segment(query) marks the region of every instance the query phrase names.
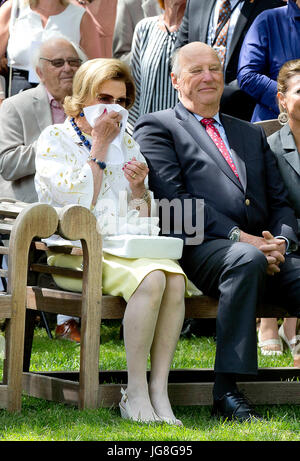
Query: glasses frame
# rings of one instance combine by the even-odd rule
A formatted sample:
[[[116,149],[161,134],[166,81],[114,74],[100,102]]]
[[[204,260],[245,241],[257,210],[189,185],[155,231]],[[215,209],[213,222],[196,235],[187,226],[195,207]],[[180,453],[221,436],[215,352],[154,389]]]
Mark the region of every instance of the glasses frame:
[[[124,98],[120,97],[118,98],[113,98],[113,96],[106,94],[102,96],[104,97],[102,98],[101,97],[101,95],[96,95],[97,99],[98,99],[99,103],[106,104],[117,104],[125,108],[130,104],[130,99],[126,97]],[[105,103],[101,102],[100,99],[102,99],[106,99],[104,98],[108,98],[113,102]],[[124,99],[124,106],[118,102],[118,101],[122,100]]]
[[[66,62],[67,62],[70,67],[80,67],[81,63],[82,65],[82,60],[79,58],[66,58],[68,59],[61,58],[51,59],[43,57],[38,58],[41,60],[44,60],[50,62],[51,65],[56,68],[60,68],[64,66]],[[64,61],[62,65],[61,66],[57,66],[52,62],[57,61],[59,60]],[[75,61],[75,60],[79,62],[79,65],[77,66],[71,65],[69,61]]]

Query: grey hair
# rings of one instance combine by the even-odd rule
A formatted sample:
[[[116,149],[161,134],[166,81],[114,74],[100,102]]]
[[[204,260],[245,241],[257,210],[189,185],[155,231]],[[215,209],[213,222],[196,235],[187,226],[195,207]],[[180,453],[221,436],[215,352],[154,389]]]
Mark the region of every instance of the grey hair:
[[[64,40],[70,44],[75,50],[79,58],[84,62],[88,60],[87,56],[85,54],[81,48],[62,34],[57,34],[50,37],[49,37],[44,40],[36,51],[33,57],[32,62],[32,66],[34,69],[39,68],[41,68],[40,59],[42,57],[43,53],[44,47],[53,43],[53,41],[60,40]]]

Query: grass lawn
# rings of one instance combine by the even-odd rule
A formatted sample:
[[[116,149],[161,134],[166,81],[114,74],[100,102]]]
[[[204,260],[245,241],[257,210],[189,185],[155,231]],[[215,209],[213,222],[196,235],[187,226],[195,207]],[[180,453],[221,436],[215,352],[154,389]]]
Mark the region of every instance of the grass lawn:
[[[77,408],[33,398],[23,395],[22,413],[15,415],[0,409],[0,441],[170,441],[174,443],[187,441],[300,441],[300,407],[296,405],[286,405],[260,406],[256,409],[267,418],[264,422],[247,423],[225,422],[210,418],[210,406],[175,407],[175,415],[185,423],[183,428],[173,427],[163,424],[143,425],[121,419],[118,408],[79,411]],[[79,347],[69,342],[48,339],[44,329],[36,328],[31,363],[31,371],[64,370],[79,371]],[[180,339],[173,364],[173,368],[213,368],[215,349],[214,339],[205,337],[199,338],[193,337],[189,339]],[[109,322],[102,326],[101,334],[102,352],[99,364],[100,369],[126,369],[126,360],[123,341],[119,339],[119,322]],[[282,357],[264,357],[259,354],[259,366],[265,367],[276,366],[292,366],[292,355],[287,351]]]

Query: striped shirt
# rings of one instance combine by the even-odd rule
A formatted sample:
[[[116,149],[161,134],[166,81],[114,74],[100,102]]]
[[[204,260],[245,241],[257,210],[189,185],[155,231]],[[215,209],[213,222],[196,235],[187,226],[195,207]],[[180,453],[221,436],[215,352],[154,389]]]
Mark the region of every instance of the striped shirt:
[[[136,86],[136,101],[129,114],[127,130],[132,133],[134,125],[140,116],[147,113],[174,107],[178,101],[177,91],[173,88],[170,75],[170,62],[172,54],[175,48],[176,32],[171,33],[167,30],[161,30],[158,25],[159,21],[159,16],[154,17],[145,18],[138,23],[135,29],[132,46],[131,67]]]

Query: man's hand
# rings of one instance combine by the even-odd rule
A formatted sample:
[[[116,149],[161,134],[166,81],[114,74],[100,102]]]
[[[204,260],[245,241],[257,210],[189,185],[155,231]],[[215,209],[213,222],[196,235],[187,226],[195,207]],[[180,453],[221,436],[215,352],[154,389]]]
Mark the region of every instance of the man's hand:
[[[279,265],[285,261],[284,255],[286,248],[286,244],[285,240],[281,239],[277,239],[268,231],[262,231],[262,237],[255,236],[241,231],[240,237],[240,241],[251,244],[257,248],[264,253],[268,263],[267,270],[267,275],[273,275],[276,273],[280,272]]]
[[[283,239],[278,239],[273,236],[269,231],[263,231],[262,234],[268,245],[262,245],[261,249],[264,253],[268,261],[268,267],[267,272],[270,276],[277,272],[281,272],[279,267],[280,263],[284,263],[285,259],[284,256],[286,249],[286,241]],[[273,251],[272,249],[275,245],[275,249]]]

